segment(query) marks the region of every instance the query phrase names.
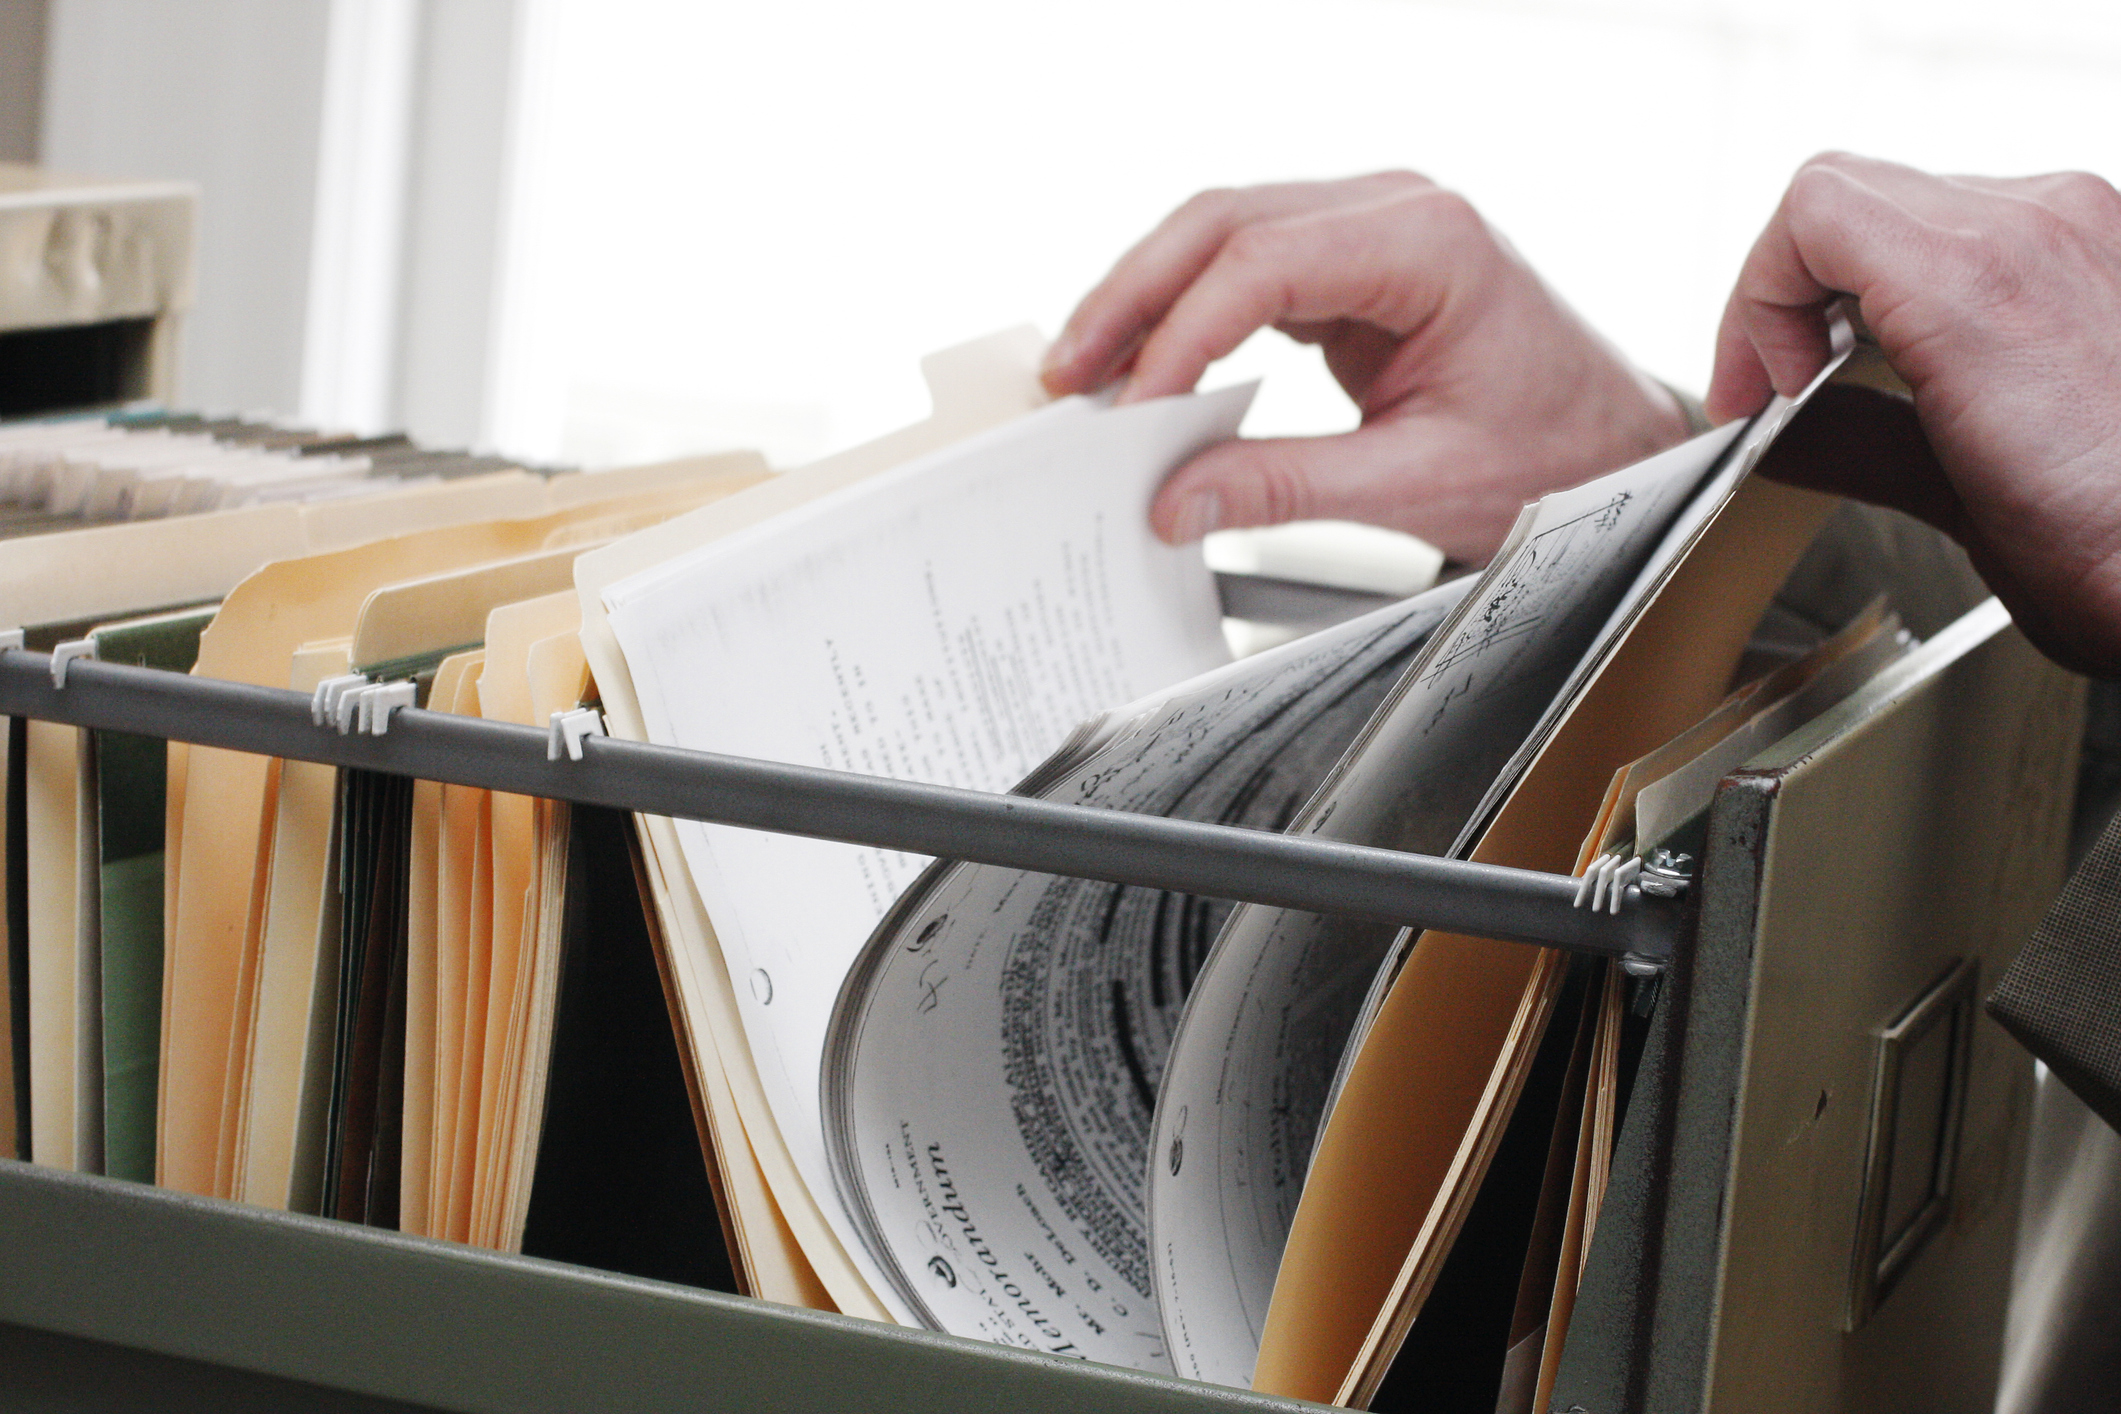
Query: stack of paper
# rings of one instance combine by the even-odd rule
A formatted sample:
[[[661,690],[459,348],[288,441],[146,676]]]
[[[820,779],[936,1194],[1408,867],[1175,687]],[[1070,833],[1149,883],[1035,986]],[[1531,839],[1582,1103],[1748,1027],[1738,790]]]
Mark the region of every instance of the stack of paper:
[[[427,1230],[433,1133],[437,788],[55,724],[15,721],[7,739],[10,991],[4,1061],[5,1152],[44,1163],[368,1221]],[[0,466],[18,510],[0,579],[0,617],[25,625],[31,647],[86,636],[105,659],[303,690],[352,671],[427,680],[440,659],[452,693],[497,633],[506,666],[488,686],[517,721],[584,701],[588,681],[572,632],[571,562],[581,550],[760,480],[765,467],[750,453],[596,475],[531,473],[386,437],[361,443],[246,423],[135,416],[0,428]],[[535,959],[535,983],[501,996],[490,1047],[481,1006],[470,1046],[497,1054],[479,1149],[458,1167],[479,1176],[484,1241],[520,1242],[545,1095],[570,848],[565,810],[509,799],[502,812],[534,815],[530,876],[519,878],[506,946]],[[219,498],[179,497],[152,520],[115,520],[105,482],[139,488],[171,469],[219,478]],[[664,1090],[691,1149],[691,1117],[673,1054]],[[459,978],[444,1039],[463,1049],[465,992]],[[547,1224],[556,1251],[570,1242],[565,1210]],[[669,1274],[711,1278],[721,1254]],[[238,496],[232,477],[271,464]],[[142,615],[141,610],[202,600],[198,608]],[[471,884],[451,876],[460,914]]]

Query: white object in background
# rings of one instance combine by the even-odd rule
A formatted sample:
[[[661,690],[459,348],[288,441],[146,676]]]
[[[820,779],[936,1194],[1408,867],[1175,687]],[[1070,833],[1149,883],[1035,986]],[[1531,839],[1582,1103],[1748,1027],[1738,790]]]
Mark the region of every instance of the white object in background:
[[[333,0],[330,11],[301,390],[301,415],[320,425],[375,433],[392,421],[412,130],[420,20],[414,0]]]
[[[1212,570],[1294,580],[1402,598],[1423,592],[1435,583],[1445,561],[1442,551],[1410,534],[1348,521],[1295,521],[1275,526],[1217,531],[1203,541],[1204,558]]]
[[[1436,584],[1446,557],[1440,550],[1410,534],[1348,521],[1318,520],[1213,532],[1203,540],[1203,556],[1211,571],[1293,580],[1403,599],[1422,592]],[[1225,638],[1234,657],[1247,657],[1291,641],[1304,631],[1292,627],[1232,618],[1224,621]]]

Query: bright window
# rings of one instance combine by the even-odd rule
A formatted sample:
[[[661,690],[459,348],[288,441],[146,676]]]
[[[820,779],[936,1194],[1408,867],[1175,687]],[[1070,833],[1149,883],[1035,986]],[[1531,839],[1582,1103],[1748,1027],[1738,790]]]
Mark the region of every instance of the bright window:
[[[1813,150],[1839,146],[1947,170],[2012,173],[2080,166],[2121,177],[2121,7],[2104,0],[1884,4],[1881,0],[1536,0],[1486,4],[1401,0],[1102,0],[1023,5],[997,0],[805,0],[709,5],[673,0],[541,0],[525,51],[494,438],[511,451],[601,464],[752,444],[786,465],[877,434],[924,412],[914,361],[921,352],[1030,318],[1050,333],[1112,258],[1183,197],[1204,186],[1411,166],[1467,193],[1577,307],[1652,372],[1698,389],[1706,380],[1716,316],[1739,261],[1794,166]],[[1309,351],[1265,335],[1230,359],[1230,375],[1268,374],[1250,431],[1322,431],[1353,417]]]

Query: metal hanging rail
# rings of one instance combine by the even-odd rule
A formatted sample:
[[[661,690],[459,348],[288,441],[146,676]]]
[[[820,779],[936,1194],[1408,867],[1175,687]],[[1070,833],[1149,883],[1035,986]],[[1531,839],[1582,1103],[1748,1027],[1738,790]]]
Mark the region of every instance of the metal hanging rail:
[[[1679,904],[1628,885],[1616,913],[1578,908],[1578,881],[1563,876],[1285,835],[588,736],[551,759],[554,732],[389,703],[377,730],[345,732],[314,721],[312,699],[299,693],[81,658],[62,645],[57,656],[15,648],[0,651],[0,713],[527,795],[1358,919],[1544,945],[1625,961],[1642,972],[1669,961],[1682,925]]]

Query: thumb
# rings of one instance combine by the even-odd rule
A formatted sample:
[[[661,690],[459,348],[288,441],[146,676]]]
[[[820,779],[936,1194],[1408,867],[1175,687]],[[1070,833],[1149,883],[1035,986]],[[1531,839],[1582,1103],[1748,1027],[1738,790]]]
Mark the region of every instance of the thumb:
[[[1378,422],[1345,434],[1317,437],[1231,440],[1208,449],[1168,477],[1152,503],[1149,520],[1155,533],[1169,544],[1185,544],[1217,529],[1268,525],[1303,519],[1347,519],[1412,531],[1454,553],[1461,547],[1445,542],[1465,538],[1471,551],[1492,535],[1486,522],[1499,516],[1505,530],[1523,497],[1462,465],[1466,450],[1444,425],[1421,418]],[[1470,536],[1453,536],[1458,519],[1467,519]]]
[[[1325,437],[1232,440],[1207,449],[1167,478],[1151,505],[1150,520],[1155,533],[1169,544],[1185,544],[1216,530],[1346,515],[1340,504],[1347,496],[1334,494],[1352,478],[1387,473],[1390,467],[1366,467],[1362,451],[1351,452],[1345,444],[1356,439],[1356,434]]]
[[[1719,326],[1709,390],[1703,404],[1707,416],[1715,426],[1759,411],[1767,404],[1774,392],[1771,375],[1744,324],[1739,297],[1734,294]]]

